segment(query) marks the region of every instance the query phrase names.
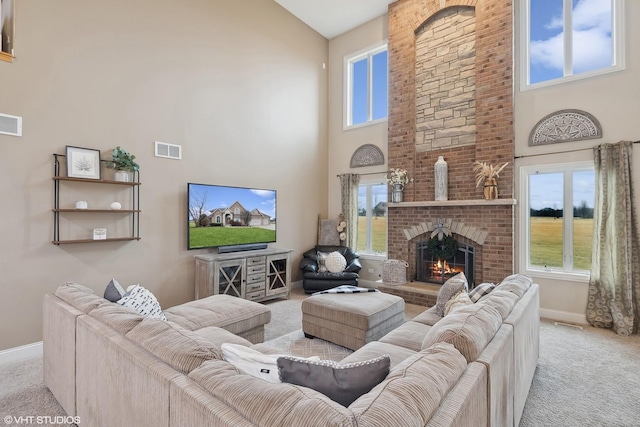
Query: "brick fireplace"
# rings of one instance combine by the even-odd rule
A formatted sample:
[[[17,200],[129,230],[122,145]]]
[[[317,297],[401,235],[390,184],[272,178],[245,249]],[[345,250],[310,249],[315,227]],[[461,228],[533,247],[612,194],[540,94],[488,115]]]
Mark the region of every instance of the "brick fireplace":
[[[407,279],[416,279],[416,242],[426,239],[438,219],[446,219],[457,240],[473,246],[475,251],[475,283],[497,282],[513,272],[514,230],[513,169],[514,154],[512,53],[512,2],[504,0],[487,1],[479,0],[400,0],[389,5],[388,45],[389,59],[389,123],[388,166],[406,169],[414,181],[405,187],[403,203],[389,203],[388,216],[388,258],[406,260],[409,264]],[[510,162],[498,178],[499,200],[484,201],[482,187],[476,187],[473,166],[475,160],[495,165]],[[435,202],[434,181],[434,164],[441,155],[448,163],[448,202]]]

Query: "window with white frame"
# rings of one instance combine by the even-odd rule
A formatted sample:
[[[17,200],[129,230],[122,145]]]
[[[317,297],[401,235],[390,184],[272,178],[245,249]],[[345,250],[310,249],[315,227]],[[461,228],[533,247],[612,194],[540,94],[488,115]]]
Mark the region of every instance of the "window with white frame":
[[[568,164],[539,166],[530,166],[521,168],[521,191],[522,197],[521,216],[526,234],[522,237],[523,268],[528,271],[577,274],[587,275],[590,270],[594,205],[595,199],[595,170],[592,162],[577,162]]]
[[[521,13],[522,75],[523,89],[553,84],[620,70],[624,67],[624,45],[623,14],[624,0],[525,0]]]
[[[358,191],[358,229],[357,252],[362,255],[373,255],[386,256],[387,248],[387,184],[380,180],[368,181],[361,180]]]
[[[345,57],[345,128],[386,120],[388,115],[388,66],[387,43],[375,48],[349,56]]]

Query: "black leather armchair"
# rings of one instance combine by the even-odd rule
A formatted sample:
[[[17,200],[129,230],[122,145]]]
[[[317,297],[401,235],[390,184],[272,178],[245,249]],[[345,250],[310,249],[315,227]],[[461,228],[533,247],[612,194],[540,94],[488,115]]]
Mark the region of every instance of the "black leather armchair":
[[[315,292],[330,289],[342,285],[358,285],[359,272],[362,267],[359,259],[359,255],[347,247],[341,246],[335,246],[317,245],[313,248],[305,252],[299,266],[303,273],[303,286],[305,293],[310,294]],[[318,252],[326,252],[328,253],[337,251],[345,257],[347,263],[344,271],[338,273],[326,272],[319,272],[318,261]]]

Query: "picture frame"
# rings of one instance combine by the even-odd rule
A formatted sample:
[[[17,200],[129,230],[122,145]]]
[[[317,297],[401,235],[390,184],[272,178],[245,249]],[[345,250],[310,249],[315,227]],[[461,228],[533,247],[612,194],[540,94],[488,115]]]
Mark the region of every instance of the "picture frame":
[[[92,149],[72,146],[66,146],[66,155],[67,177],[98,180],[101,179],[101,164],[100,151],[96,149]]]

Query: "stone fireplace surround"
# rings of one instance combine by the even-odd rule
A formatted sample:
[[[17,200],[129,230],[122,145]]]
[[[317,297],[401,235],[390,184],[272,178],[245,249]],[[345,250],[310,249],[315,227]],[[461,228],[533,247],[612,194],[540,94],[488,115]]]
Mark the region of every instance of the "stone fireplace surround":
[[[389,166],[406,169],[414,181],[406,187],[403,203],[390,203],[388,211],[388,258],[406,260],[409,264],[407,275],[408,280],[415,278],[415,240],[420,234],[412,235],[415,231],[440,218],[481,231],[484,238],[481,245],[476,246],[476,282],[498,282],[514,271],[514,228],[513,167],[514,154],[512,52],[513,5],[511,1],[461,0],[400,0],[389,5],[388,23],[389,81],[388,156]],[[416,142],[416,98],[422,98],[416,87],[416,37],[424,26],[452,12],[449,8],[459,8],[467,13],[471,10],[475,16],[474,39],[475,142],[460,146],[453,145],[426,151],[424,141]],[[493,201],[483,201],[482,187],[476,188],[472,167],[475,160],[492,164],[510,162],[498,177],[500,199]],[[449,166],[448,201],[435,203],[433,166],[439,155],[443,155]],[[434,112],[438,113],[438,105],[434,100]],[[470,236],[455,236],[463,241]],[[448,108],[453,102],[446,102]]]

